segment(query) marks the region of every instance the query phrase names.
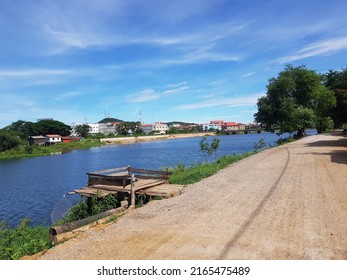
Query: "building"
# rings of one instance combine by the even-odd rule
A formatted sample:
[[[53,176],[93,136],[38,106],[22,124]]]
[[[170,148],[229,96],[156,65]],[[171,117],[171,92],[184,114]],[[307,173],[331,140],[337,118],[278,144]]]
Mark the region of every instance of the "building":
[[[244,132],[246,129],[246,128],[245,124],[233,122],[225,122],[222,126],[222,131],[225,132],[240,132],[240,131]]]
[[[29,146],[30,145],[32,145],[45,146],[46,140],[45,136],[41,135],[37,136],[32,136],[28,137]]]
[[[45,145],[48,146],[61,142],[62,142],[62,136],[61,136],[57,134],[48,134],[50,135],[45,135]]]
[[[168,125],[165,123],[159,122],[155,122],[153,126],[153,131],[154,131],[160,134],[166,134],[166,133],[168,129]]]
[[[211,121],[210,122],[210,123],[208,127],[209,130],[220,130],[221,132],[222,128],[223,124],[224,124],[224,120],[213,120]]]
[[[112,134],[116,134],[116,126],[120,123],[118,122],[110,122],[108,123],[100,123],[99,126],[99,133],[102,134],[107,135]]]
[[[139,124],[139,129],[141,129],[145,134],[149,134],[150,133],[154,130],[153,128],[153,124],[141,124],[140,126]]]
[[[72,123],[71,128],[71,136],[78,136],[78,135],[76,131],[76,127],[82,125],[88,125],[90,127],[89,132],[91,134],[99,134],[100,132],[100,124],[98,123]]]
[[[68,136],[62,136],[61,138],[63,143],[67,143],[75,141],[80,141],[80,137]]]

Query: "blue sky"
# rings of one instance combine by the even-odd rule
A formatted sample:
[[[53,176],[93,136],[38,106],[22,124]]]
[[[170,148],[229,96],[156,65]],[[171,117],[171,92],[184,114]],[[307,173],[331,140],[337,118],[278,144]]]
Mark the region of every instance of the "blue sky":
[[[253,121],[257,99],[265,93],[269,78],[274,77],[289,63],[297,66],[302,64],[321,73],[347,67],[347,1],[343,0],[275,0],[174,0],[72,0],[68,1],[28,0],[0,0],[0,128],[18,120],[35,121],[39,118],[53,118],[68,124],[75,122],[96,122],[107,116],[138,122],[140,110],[143,122],[168,121],[207,122],[214,119],[247,123]]]

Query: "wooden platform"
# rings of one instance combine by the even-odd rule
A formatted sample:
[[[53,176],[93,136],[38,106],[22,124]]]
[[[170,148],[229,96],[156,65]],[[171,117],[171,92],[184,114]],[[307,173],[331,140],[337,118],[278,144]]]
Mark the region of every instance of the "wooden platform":
[[[138,169],[128,167],[126,168],[116,168],[100,171],[87,173],[88,177],[88,183],[85,187],[68,192],[68,194],[74,194],[76,193],[86,197],[91,197],[95,196],[99,197],[103,197],[109,194],[123,194],[126,196],[131,196],[131,183],[133,177],[133,190],[136,195],[145,195],[151,197],[160,196],[158,197],[169,198],[181,194],[184,185],[170,184],[167,183],[169,172],[165,171],[158,171]]]

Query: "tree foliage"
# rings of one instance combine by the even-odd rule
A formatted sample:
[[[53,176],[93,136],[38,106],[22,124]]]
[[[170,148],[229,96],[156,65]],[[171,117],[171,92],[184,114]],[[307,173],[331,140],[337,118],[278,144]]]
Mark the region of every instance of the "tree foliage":
[[[208,142],[207,138],[205,135],[200,142],[200,151],[203,153],[206,160],[207,162],[208,156],[212,156],[210,155],[215,154],[215,158],[217,155],[217,151],[220,147],[220,139],[216,138],[213,139],[212,142]]]
[[[305,66],[294,67],[288,64],[284,70],[280,72],[277,78],[271,78],[267,87],[267,92],[266,96],[260,98],[257,103],[258,111],[255,115],[256,121],[260,123],[268,130],[278,130],[280,134],[286,132],[292,132],[297,131],[298,136],[304,136],[306,128],[316,127],[319,133],[322,131],[326,118],[329,117],[330,111],[336,104],[334,92],[323,85],[321,78],[315,71],[307,69]]]
[[[75,129],[78,136],[86,138],[89,136],[90,130],[90,126],[86,124],[82,124],[84,125],[77,125]]]
[[[139,127],[141,123],[139,122],[122,122],[116,126],[116,130],[118,134],[124,135],[133,134],[137,134],[141,132]]]
[[[4,131],[0,131],[0,152],[18,147],[19,146],[21,142],[19,137],[14,135],[12,135],[9,133]]]
[[[11,133],[15,133],[23,139],[25,139],[30,136],[37,135],[54,134],[58,134],[64,136],[70,135],[71,127],[59,121],[53,120],[42,120],[35,123],[21,120],[17,120],[19,121],[14,122],[10,125],[4,128],[3,130]]]
[[[331,116],[334,122],[336,127],[341,127],[343,123],[347,123],[347,68],[345,68],[340,71],[335,71],[331,70],[323,76],[325,86],[330,89],[334,91],[336,100],[336,105],[331,111]]]

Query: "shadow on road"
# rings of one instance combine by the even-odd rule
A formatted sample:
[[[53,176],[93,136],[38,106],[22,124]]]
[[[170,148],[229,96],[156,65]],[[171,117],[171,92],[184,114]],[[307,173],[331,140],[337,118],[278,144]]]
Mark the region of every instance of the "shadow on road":
[[[346,147],[347,149],[347,137],[341,138],[342,134],[336,133],[337,134],[332,134],[332,136],[337,136],[337,140],[324,140],[313,142],[307,143],[306,146],[311,147],[334,147],[332,148],[339,147]],[[347,164],[347,150],[340,149],[338,150],[333,150],[330,152],[313,152],[310,154],[325,155],[329,155],[331,158],[331,162],[337,163],[340,164]]]

